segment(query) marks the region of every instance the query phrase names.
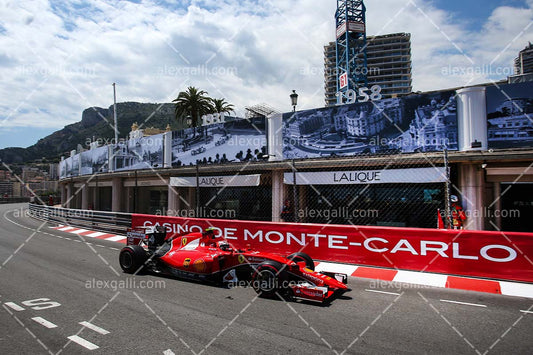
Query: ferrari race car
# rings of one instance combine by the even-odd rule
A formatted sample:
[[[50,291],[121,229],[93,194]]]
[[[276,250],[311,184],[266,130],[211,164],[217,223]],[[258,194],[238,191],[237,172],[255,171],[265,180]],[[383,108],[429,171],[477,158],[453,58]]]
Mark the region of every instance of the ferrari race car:
[[[314,261],[305,253],[295,253],[285,257],[279,255],[249,250],[234,250],[224,239],[216,238],[214,229],[209,229],[202,233],[192,233],[168,237],[163,227],[149,227],[144,230],[138,229],[129,231],[127,235],[127,244],[121,251],[119,257],[120,265],[125,273],[137,273],[142,270],[173,276],[183,279],[210,282],[231,286],[240,285],[251,286],[260,296],[271,297],[278,295],[320,302],[329,301],[347,291],[347,275],[330,272],[314,272]]]

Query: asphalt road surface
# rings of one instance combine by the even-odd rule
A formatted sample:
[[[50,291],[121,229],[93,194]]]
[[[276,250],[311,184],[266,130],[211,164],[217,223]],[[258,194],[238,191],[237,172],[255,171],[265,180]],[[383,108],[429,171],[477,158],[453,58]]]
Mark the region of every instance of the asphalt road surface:
[[[27,217],[25,205],[0,205],[0,354],[81,354],[85,353],[144,354],[276,354],[353,353],[364,354],[421,353],[472,354],[498,353],[529,354],[533,353],[533,300],[495,295],[390,283],[364,279],[349,278],[349,285],[352,290],[327,306],[259,298],[251,288],[226,289],[151,275],[126,275],[121,272],[118,262],[119,244],[79,237],[50,229],[48,225]]]

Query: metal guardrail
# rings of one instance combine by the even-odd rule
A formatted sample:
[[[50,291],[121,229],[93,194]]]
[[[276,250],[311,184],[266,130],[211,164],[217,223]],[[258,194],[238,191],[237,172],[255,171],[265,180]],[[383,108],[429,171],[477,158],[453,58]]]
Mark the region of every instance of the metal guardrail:
[[[53,222],[64,225],[79,227],[85,229],[117,234],[126,234],[127,229],[131,227],[132,215],[128,213],[107,212],[88,210],[70,209],[53,207],[35,204],[29,204],[30,215],[34,218],[45,221]]]
[[[0,204],[5,204],[20,203],[29,202],[31,198],[27,197],[10,197],[6,198],[4,197],[0,197]]]

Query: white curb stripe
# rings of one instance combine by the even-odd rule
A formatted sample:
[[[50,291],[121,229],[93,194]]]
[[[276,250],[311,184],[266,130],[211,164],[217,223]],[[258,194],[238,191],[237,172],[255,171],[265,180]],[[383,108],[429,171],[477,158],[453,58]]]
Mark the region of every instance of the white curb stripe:
[[[115,236],[113,237],[106,238],[103,240],[114,241],[114,242],[119,241],[127,238],[123,236]]]
[[[533,284],[525,284],[502,281],[499,281],[502,295],[524,297],[529,298],[533,298]]]
[[[85,321],[81,322],[79,324],[85,327],[103,335],[109,334],[110,332],[102,328]]]
[[[89,350],[95,350],[99,348],[100,347],[76,335],[72,335],[74,336],[69,336],[68,339],[84,347]]]
[[[41,317],[33,317],[31,319],[49,329],[55,328],[58,326],[53,323],[52,323]]]
[[[79,230],[70,231],[68,232],[74,234],[78,234],[86,232],[88,232],[88,230],[84,229],[77,229]]]
[[[449,276],[445,275],[429,274],[417,272],[409,271],[399,270],[395,277],[394,276],[393,282],[398,282],[414,284],[445,288],[446,287],[447,277]]]
[[[93,233],[88,235],[85,237],[93,238],[101,236],[105,234],[106,234],[108,233],[99,232],[95,232]]]
[[[26,310],[22,307],[13,302],[7,302],[3,304],[6,306],[7,306],[16,311],[23,311]]]
[[[355,272],[358,267],[359,266],[343,264],[338,264],[326,262],[321,262],[316,266],[315,267],[315,271],[327,271],[331,272],[344,273],[350,276]]]
[[[59,231],[66,231],[71,230],[76,228],[74,227],[65,227],[57,229]]]

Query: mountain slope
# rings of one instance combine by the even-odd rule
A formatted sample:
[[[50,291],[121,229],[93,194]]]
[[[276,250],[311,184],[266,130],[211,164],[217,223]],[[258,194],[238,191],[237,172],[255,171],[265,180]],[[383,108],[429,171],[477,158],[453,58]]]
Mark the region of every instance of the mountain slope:
[[[61,156],[68,156],[71,150],[77,149],[79,144],[86,150],[92,141],[98,141],[102,144],[112,143],[114,139],[113,120],[113,105],[106,109],[97,107],[92,107],[83,111],[81,121],[67,126],[41,139],[35,144],[27,148],[6,148],[0,150],[0,160],[8,164],[29,162],[39,159],[45,158],[50,161],[59,161]],[[131,130],[132,123],[137,122],[141,128],[153,127],[163,129],[170,123],[173,130],[182,128],[182,123],[175,120],[174,115],[174,104],[165,104],[126,102],[117,104],[117,114],[119,138],[126,138]]]

